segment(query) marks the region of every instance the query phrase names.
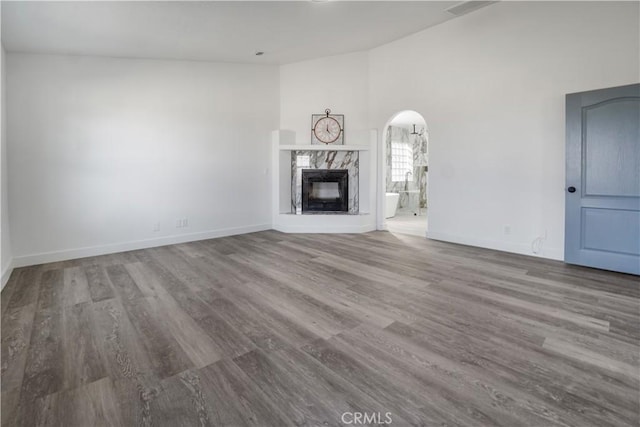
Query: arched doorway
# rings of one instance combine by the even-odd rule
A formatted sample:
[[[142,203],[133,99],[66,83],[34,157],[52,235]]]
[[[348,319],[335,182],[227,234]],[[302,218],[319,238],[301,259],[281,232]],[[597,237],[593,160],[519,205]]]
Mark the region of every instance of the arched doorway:
[[[425,237],[428,225],[428,157],[429,139],[426,121],[420,113],[412,110],[406,110],[394,114],[387,123],[383,131],[381,164],[382,178],[380,193],[382,201],[382,228],[391,232],[416,235]]]

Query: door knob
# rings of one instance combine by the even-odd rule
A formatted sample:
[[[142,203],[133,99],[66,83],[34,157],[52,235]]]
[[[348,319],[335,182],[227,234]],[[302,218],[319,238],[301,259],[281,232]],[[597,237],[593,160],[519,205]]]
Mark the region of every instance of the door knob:
[[[567,191],[570,193],[574,193],[576,190],[577,189],[573,186],[569,186],[571,187],[568,187]]]

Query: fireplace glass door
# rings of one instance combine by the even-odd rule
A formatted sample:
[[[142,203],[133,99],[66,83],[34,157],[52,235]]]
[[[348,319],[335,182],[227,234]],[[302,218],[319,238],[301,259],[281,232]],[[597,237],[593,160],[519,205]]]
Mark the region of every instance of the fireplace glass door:
[[[337,212],[348,212],[348,170],[320,170],[310,169],[308,170],[302,170],[302,200],[303,204],[302,209],[302,213]]]

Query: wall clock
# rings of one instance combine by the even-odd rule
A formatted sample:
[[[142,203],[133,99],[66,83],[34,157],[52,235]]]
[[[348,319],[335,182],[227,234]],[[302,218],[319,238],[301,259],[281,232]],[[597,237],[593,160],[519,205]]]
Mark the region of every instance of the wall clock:
[[[340,114],[341,115],[331,114],[331,109],[326,109],[324,114],[312,114],[312,121],[311,144],[333,144],[340,145],[344,144],[344,115]]]

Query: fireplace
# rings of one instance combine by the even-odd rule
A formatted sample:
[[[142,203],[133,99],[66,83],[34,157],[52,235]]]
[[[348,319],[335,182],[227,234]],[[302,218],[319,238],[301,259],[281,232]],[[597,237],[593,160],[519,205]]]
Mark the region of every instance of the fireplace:
[[[344,169],[302,169],[302,213],[335,212],[349,212],[348,202],[349,198],[348,193],[348,170]]]

